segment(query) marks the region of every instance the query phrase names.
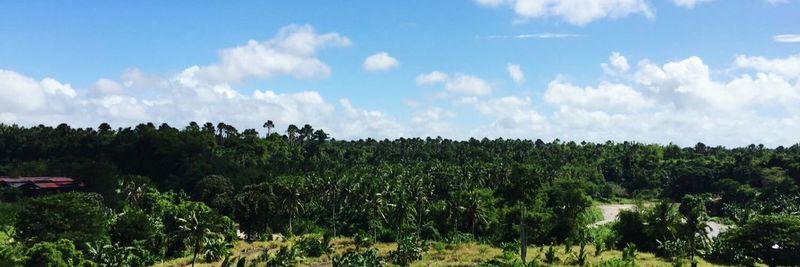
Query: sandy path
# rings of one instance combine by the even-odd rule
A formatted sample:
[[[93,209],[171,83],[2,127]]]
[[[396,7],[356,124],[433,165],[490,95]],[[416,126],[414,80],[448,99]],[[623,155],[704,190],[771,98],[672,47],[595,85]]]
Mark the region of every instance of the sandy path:
[[[635,205],[631,204],[602,204],[597,206],[601,211],[603,216],[603,220],[591,224],[591,226],[597,226],[606,224],[612,222],[616,220],[618,214],[623,210],[631,210],[635,208]]]
[[[618,214],[623,210],[631,210],[635,208],[635,205],[631,204],[602,204],[597,207],[602,211],[603,219],[590,225],[592,227],[598,226],[613,222],[617,219]],[[707,235],[709,239],[713,239],[729,229],[728,225],[718,223],[711,221],[707,222],[708,227],[708,231]]]

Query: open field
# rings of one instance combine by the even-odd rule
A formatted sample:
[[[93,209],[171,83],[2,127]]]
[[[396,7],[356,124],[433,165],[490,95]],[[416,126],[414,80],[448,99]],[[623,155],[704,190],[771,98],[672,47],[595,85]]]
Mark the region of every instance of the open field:
[[[411,264],[411,266],[474,266],[498,257],[502,254],[502,249],[485,244],[470,242],[462,244],[431,244],[421,259]],[[267,250],[271,253],[282,246],[291,244],[291,241],[278,241],[250,242],[240,241],[235,244],[231,258],[245,257],[249,263]],[[574,255],[578,250],[577,246],[572,246],[572,253],[565,253],[565,247],[563,245],[554,247],[559,262],[551,264],[544,263],[547,247],[530,246],[528,250],[528,262],[538,260],[543,266],[574,266]],[[313,258],[303,258],[299,266],[332,266],[331,257],[343,254],[346,250],[356,248],[350,238],[338,238],[331,241],[333,252],[331,256],[327,255]],[[595,250],[593,246],[587,244],[587,266],[591,266],[600,262],[621,257],[621,251],[615,250],[605,251],[597,257],[594,256]],[[636,266],[673,266],[667,259],[660,258],[650,253],[637,252],[636,257]],[[178,267],[191,266],[191,257],[184,257],[155,265],[155,267]],[[388,256],[390,252],[396,248],[396,243],[378,243],[373,246],[378,249],[380,256]],[[202,262],[195,266],[210,267],[220,266],[222,261],[208,263]],[[720,266],[700,260],[699,266]],[[386,266],[393,266],[388,260]],[[266,266],[261,263],[257,266]]]

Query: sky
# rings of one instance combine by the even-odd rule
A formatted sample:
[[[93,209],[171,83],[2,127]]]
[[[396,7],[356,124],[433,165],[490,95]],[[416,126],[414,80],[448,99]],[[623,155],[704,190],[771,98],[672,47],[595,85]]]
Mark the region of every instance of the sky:
[[[181,129],[190,122],[224,122],[243,130],[251,127],[263,132],[264,121],[273,120],[278,129],[307,124],[323,129],[337,139],[419,137],[472,138],[511,138],[593,142],[618,141],[735,146],[758,144],[787,146],[800,142],[800,0],[557,0],[235,1],[24,1],[0,0],[0,123],[27,126],[69,124],[75,127],[96,127],[106,121],[114,127],[131,127],[143,122],[166,123]]]

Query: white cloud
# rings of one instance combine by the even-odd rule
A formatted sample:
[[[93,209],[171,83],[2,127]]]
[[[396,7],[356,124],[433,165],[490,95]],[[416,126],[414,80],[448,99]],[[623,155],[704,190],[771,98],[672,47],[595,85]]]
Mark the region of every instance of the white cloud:
[[[349,46],[351,42],[348,38],[336,33],[317,34],[311,25],[290,25],[280,29],[276,36],[269,40],[261,42],[253,40],[248,41],[246,45],[224,49],[219,52],[220,62],[215,64],[200,67],[196,66],[188,68],[192,77],[184,77],[204,82],[215,83],[237,82],[249,77],[264,78],[269,78],[276,75],[289,75],[299,78],[321,78],[328,77],[331,72],[330,67],[314,56],[318,50],[328,47],[342,47]]]
[[[610,56],[608,60],[610,62],[601,64],[601,66],[605,73],[612,75],[622,73],[628,71],[630,67],[628,63],[627,59],[618,52],[613,52],[611,56]]]
[[[416,112],[411,119],[411,128],[410,130],[412,135],[421,137],[434,136],[455,136],[453,134],[461,131],[456,131],[456,127],[452,124],[451,120],[456,117],[456,114],[448,110],[446,110],[440,107],[429,107],[429,108]]]
[[[509,74],[509,75],[514,81],[518,83],[522,83],[524,81],[525,77],[523,72],[520,66],[516,64],[507,63],[507,70]]]
[[[17,111],[32,111],[41,108],[45,105],[45,94],[43,89],[41,83],[13,71],[5,70],[0,69],[0,113],[13,113]]]
[[[368,56],[363,63],[363,68],[367,71],[373,72],[380,71],[384,71],[389,70],[398,66],[399,65],[399,61],[391,56],[385,52],[381,52]]]
[[[558,79],[549,83],[544,95],[544,100],[551,104],[579,108],[591,111],[620,112],[634,112],[651,107],[654,103],[650,99],[646,99],[642,94],[628,85],[603,82],[597,87],[588,87],[582,88]]]
[[[546,118],[533,109],[532,100],[527,97],[508,96],[506,97],[496,98],[474,104],[475,109],[482,114],[495,118],[491,126],[506,130],[525,129],[537,128],[546,122]]]
[[[433,72],[425,74],[421,74],[416,77],[416,81],[417,85],[431,85],[445,82],[449,79],[449,75],[445,73],[437,71],[433,71]]]
[[[713,0],[672,0],[674,4],[678,5],[678,6],[687,8],[691,9],[693,8],[698,4],[711,2]],[[773,1],[775,0],[771,0],[769,1]]]
[[[449,92],[457,93],[467,95],[471,95],[478,96],[490,94],[493,89],[491,85],[487,82],[477,77],[463,74],[457,73],[450,79],[445,83],[445,90]]]
[[[451,75],[438,71],[434,71],[426,74],[421,74],[416,77],[416,81],[417,85],[427,85],[444,84],[444,88],[445,92],[471,96],[481,96],[490,94],[494,88],[489,83],[482,79],[474,76],[458,73]]]
[[[786,58],[776,59],[768,59],[763,57],[747,56],[741,55],[737,56],[734,65],[740,68],[748,68],[756,70],[760,72],[772,73],[792,78],[800,77],[800,53]]]
[[[585,25],[599,19],[609,18],[613,19],[628,16],[634,14],[641,14],[647,17],[653,17],[652,9],[645,0],[475,0],[479,5],[493,7],[507,6],[513,9],[518,16],[523,19],[532,18],[557,17],[569,23],[577,25]]]
[[[800,34],[782,34],[780,35],[776,35],[772,38],[777,42],[792,43],[800,43]]]

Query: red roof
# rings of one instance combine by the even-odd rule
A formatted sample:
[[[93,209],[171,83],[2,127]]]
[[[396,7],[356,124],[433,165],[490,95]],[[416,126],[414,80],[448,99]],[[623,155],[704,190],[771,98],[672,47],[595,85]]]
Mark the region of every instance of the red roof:
[[[0,177],[0,184],[5,184],[14,187],[20,187],[25,186],[26,188],[47,189],[52,189],[74,187],[81,187],[84,185],[75,181],[71,178],[65,177],[17,177],[13,178],[9,177]]]

